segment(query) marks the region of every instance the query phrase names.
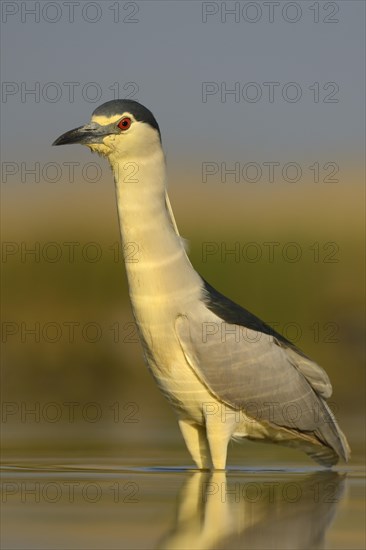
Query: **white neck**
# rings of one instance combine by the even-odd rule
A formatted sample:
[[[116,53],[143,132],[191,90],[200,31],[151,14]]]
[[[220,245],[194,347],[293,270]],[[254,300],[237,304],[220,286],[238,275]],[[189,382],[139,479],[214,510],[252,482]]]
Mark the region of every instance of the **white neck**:
[[[112,164],[116,182],[117,198],[120,226],[125,255],[126,268],[132,304],[136,314],[136,307],[146,299],[151,302],[172,301],[178,296],[188,295],[201,286],[201,278],[194,270],[186,254],[182,240],[177,232],[174,220],[167,209],[166,196],[166,172],[163,151],[159,145],[150,154],[143,157],[125,159]]]

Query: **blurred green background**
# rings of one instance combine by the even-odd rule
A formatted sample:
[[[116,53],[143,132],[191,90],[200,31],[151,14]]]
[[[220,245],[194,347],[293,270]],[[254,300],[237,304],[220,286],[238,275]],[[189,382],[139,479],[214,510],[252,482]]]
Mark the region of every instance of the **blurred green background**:
[[[159,392],[145,367],[133,323],[121,253],[112,174],[104,161],[80,147],[51,148],[51,142],[63,132],[87,122],[96,106],[112,98],[118,80],[121,98],[131,94],[153,111],[160,125],[168,164],[170,197],[181,234],[189,240],[192,264],[214,287],[276,327],[326,369],[334,385],[333,408],[350,441],[356,463],[362,457],[364,441],[364,155],[363,2],[340,2],[336,24],[324,24],[325,4],[320,3],[322,17],[315,23],[308,3],[302,2],[302,18],[294,25],[279,17],[272,24],[264,17],[255,24],[228,19],[224,25],[216,15],[203,24],[201,2],[138,2],[137,24],[112,23],[108,2],[101,3],[103,17],[93,25],[77,16],[72,24],[64,16],[53,26],[46,21],[22,23],[19,15],[9,16],[3,30],[3,81],[19,86],[2,98],[3,141],[2,226],[2,444],[9,453],[69,449],[72,454],[90,448],[106,455],[113,444],[118,446],[120,459],[137,453],[154,455],[157,463],[163,460],[159,445],[179,453],[180,460],[190,463],[172,411]],[[217,95],[202,99],[203,82],[214,82],[231,90],[236,83],[257,82],[264,94],[257,103]],[[202,167],[207,162],[232,168],[235,164],[258,163],[264,174],[256,183],[228,175],[222,183],[220,171],[203,182]],[[303,92],[299,102],[284,101],[280,93],[272,103],[265,96],[265,82],[296,83]],[[63,92],[54,102],[43,92],[39,97],[21,94],[22,82],[27,90],[52,82]],[[284,163],[297,162],[303,174],[298,182],[287,182],[280,173]],[[104,92],[96,102],[80,92],[84,84],[94,82]],[[264,162],[281,163],[273,182],[268,181]],[[335,103],[324,102],[328,82],[338,85]],[[247,452],[237,445],[232,461],[242,465]],[[270,456],[281,451],[259,446],[252,456]],[[77,82],[74,101],[67,96],[65,82]],[[328,180],[329,162],[338,168],[332,182]],[[321,99],[315,103],[312,89],[318,81]],[[319,181],[314,181],[314,163],[320,163]],[[67,162],[75,162],[75,176],[71,179]],[[295,457],[295,451],[285,450],[282,456]],[[266,243],[275,243],[273,258]],[[240,258],[227,252],[238,247]],[[300,253],[298,261],[290,261],[294,252]]]
[[[173,413],[159,392],[145,366],[133,321],[121,252],[112,177],[107,175],[100,183],[42,187],[42,201],[25,200],[19,209],[19,194],[12,189],[8,192],[8,207],[4,216],[3,271],[3,359],[2,382],[3,404],[3,444],[9,451],[21,448],[70,446],[78,449],[90,445],[107,449],[112,442],[123,447],[123,453],[137,443],[156,448],[158,441],[183,447]],[[191,184],[186,185],[178,168],[169,167],[172,182],[170,195],[181,232],[190,241],[190,254],[194,267],[216,288],[272,324],[326,369],[333,383],[333,408],[349,438],[356,458],[362,451],[364,392],[363,339],[363,212],[361,186],[357,187],[356,175],[341,176],[353,180],[352,193],[348,185],[287,185],[254,189],[248,184],[201,184],[199,171],[190,174]],[[262,243],[276,243],[270,258],[268,245]],[[240,256],[226,252],[235,248],[240,250]],[[329,203],[330,190],[332,195],[331,209]]]

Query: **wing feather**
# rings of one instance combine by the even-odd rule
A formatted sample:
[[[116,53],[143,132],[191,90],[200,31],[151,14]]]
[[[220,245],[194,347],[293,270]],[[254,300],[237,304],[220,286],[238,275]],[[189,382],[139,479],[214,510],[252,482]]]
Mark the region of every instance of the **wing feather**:
[[[308,358],[287,347],[272,334],[246,327],[227,322],[213,314],[200,302],[194,311],[177,317],[175,327],[177,337],[187,361],[196,374],[212,393],[221,401],[235,408],[244,410],[249,417],[304,434],[313,434],[320,442],[331,447],[344,458],[348,457],[344,438],[322,396],[330,395],[331,387],[326,373]]]

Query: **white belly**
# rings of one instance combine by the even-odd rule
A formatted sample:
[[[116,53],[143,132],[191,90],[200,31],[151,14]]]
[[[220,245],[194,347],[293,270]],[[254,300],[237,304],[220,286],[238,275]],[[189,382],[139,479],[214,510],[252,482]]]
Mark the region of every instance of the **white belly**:
[[[217,401],[207,388],[199,379],[187,362],[176,336],[174,326],[175,317],[164,323],[161,319],[155,322],[138,322],[142,337],[147,347],[145,354],[148,365],[160,389],[175,409],[180,418],[186,418],[204,425],[204,411],[208,404]]]

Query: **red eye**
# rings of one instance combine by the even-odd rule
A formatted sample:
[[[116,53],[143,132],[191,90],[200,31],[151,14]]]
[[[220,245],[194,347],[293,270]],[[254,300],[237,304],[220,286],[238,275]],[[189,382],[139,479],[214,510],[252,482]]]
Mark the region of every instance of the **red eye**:
[[[120,130],[124,131],[128,129],[131,125],[132,121],[129,117],[124,117],[119,121],[118,126],[120,129]]]

